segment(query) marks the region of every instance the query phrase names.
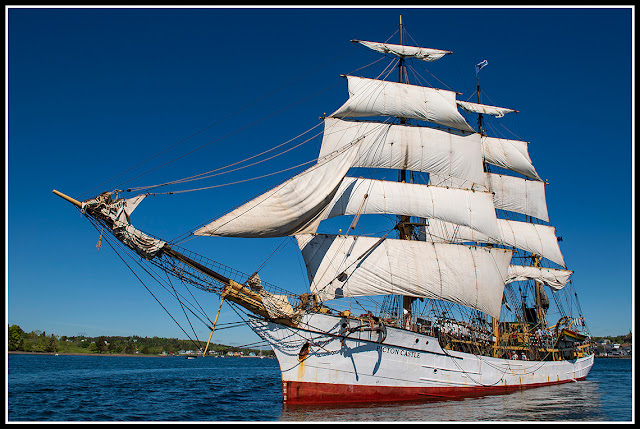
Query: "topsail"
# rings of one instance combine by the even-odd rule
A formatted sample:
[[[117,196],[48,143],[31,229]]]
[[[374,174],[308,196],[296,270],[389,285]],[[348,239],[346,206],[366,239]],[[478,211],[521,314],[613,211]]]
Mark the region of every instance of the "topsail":
[[[329,116],[341,118],[354,117],[391,116],[429,121],[441,125],[470,132],[474,132],[473,128],[467,123],[457,109],[456,100],[456,93],[451,91],[353,76],[347,76],[348,82],[349,98],[346,103]]]
[[[451,51],[442,50],[409,46],[357,40],[352,40],[352,42],[360,44],[378,52],[386,54],[389,53],[402,58],[412,57],[424,61],[435,61],[447,54],[451,54]]]
[[[325,128],[319,157],[324,157],[355,141],[360,140],[357,158],[353,167],[397,169],[439,174],[481,184],[485,183],[483,168],[483,146],[479,133],[470,134],[455,130],[384,123],[347,121],[335,118],[325,118]]]
[[[465,110],[472,113],[489,114],[501,119],[505,114],[513,112],[517,112],[516,110],[494,106],[487,105],[457,100],[457,104]]]
[[[528,178],[540,181],[542,180],[536,171],[528,153],[528,143],[523,141],[482,136],[482,148],[484,161],[488,163],[523,175]]]

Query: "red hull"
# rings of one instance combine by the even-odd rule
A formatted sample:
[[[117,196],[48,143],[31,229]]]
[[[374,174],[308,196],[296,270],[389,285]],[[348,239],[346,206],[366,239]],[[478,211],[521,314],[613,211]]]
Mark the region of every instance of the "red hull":
[[[507,386],[497,386],[462,388],[458,387],[435,387],[423,388],[376,386],[346,385],[304,382],[283,382],[283,404],[321,404],[355,402],[383,402],[440,400],[508,393],[517,390],[573,382],[573,380],[564,380],[566,381]],[[576,380],[583,380],[585,376]]]

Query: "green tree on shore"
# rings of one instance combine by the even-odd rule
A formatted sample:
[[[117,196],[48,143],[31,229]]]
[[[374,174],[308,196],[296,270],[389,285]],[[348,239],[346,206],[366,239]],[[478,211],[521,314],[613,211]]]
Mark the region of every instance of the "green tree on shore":
[[[24,332],[18,325],[8,326],[8,348],[9,352],[64,353],[90,353],[117,354],[121,353],[147,355],[172,354],[177,354],[182,350],[197,350],[205,348],[206,342],[171,338],[130,336],[126,337],[120,336],[109,336],[91,337],[83,333],[75,336],[62,336],[58,339],[54,334],[47,335],[45,331],[37,330],[28,333]],[[247,355],[252,352],[256,355],[261,351],[212,343],[208,350],[223,354],[230,350],[243,352]],[[272,356],[273,352],[269,350],[261,353],[266,356]]]
[[[23,350],[24,338],[23,340],[24,335],[24,331],[17,325],[11,325],[8,329],[8,350],[12,351],[16,351]]]

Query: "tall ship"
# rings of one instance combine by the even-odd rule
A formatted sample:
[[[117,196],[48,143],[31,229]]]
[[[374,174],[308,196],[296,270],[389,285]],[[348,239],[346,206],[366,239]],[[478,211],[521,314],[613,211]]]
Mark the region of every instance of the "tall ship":
[[[455,90],[434,88],[416,83],[416,65],[439,60],[452,52],[405,44],[408,35],[400,17],[399,43],[352,40],[358,49],[367,49],[389,63],[376,78],[345,74],[349,98],[331,114],[320,117],[323,127],[320,150],[312,165],[282,183],[218,217],[189,231],[185,236],[243,237],[248,243],[271,236],[295,240],[306,267],[309,282],[293,292],[269,284],[257,271],[248,275],[182,247],[184,240],[164,240],[133,226],[132,212],[155,188],[109,189],[83,201],[52,190],[77,208],[129,267],[138,264],[159,283],[173,282],[220,296],[220,307],[211,309],[216,318],[200,318],[213,335],[223,303],[231,305],[247,325],[275,351],[282,377],[282,396],[284,404],[434,400],[510,392],[514,390],[578,381],[586,378],[594,362],[592,341],[559,246],[560,238],[550,223],[545,196],[545,183],[532,164],[526,141],[500,136],[491,124],[515,110],[483,103],[479,77],[486,61],[476,65],[476,92],[463,101]],[[339,218],[345,225],[334,234],[324,231],[322,226]],[[171,184],[190,183],[209,174],[201,174]],[[175,294],[185,309],[186,294]],[[384,230],[364,228],[383,225]]]

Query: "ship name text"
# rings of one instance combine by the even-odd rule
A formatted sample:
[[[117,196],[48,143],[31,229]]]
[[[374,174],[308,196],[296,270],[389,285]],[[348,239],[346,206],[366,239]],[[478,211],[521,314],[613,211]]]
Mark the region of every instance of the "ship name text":
[[[418,358],[420,357],[420,353],[419,352],[402,349],[389,347],[388,346],[378,345],[376,350],[386,353],[403,356],[414,358]]]

